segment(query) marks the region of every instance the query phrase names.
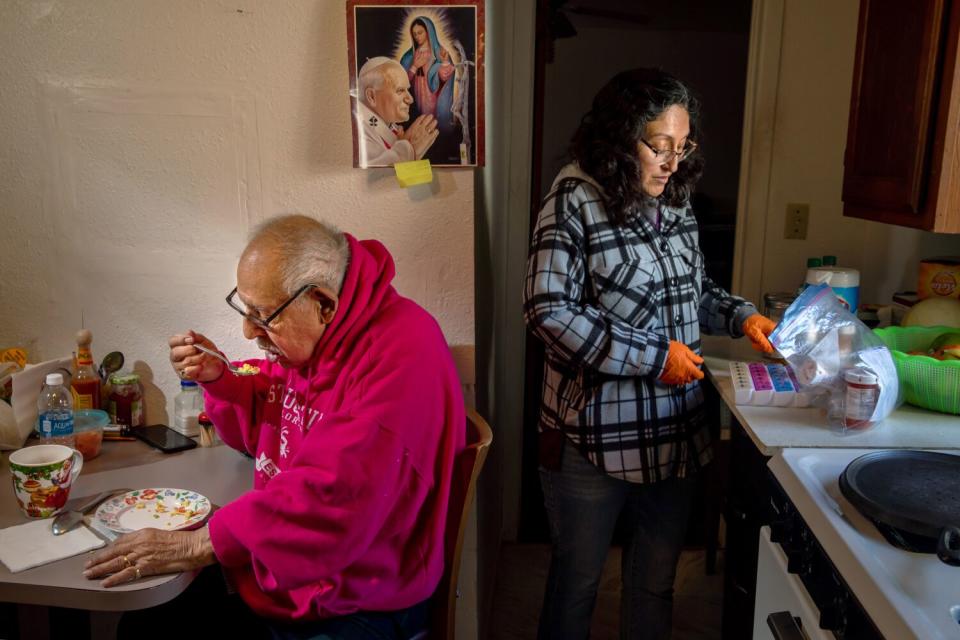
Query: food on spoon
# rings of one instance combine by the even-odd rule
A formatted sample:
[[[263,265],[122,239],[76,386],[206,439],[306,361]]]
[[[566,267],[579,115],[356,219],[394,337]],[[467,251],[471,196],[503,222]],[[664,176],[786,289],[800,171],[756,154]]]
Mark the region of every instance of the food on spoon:
[[[235,373],[238,375],[255,375],[260,372],[260,368],[256,366],[252,365],[248,363],[244,363],[243,365],[239,367]]]

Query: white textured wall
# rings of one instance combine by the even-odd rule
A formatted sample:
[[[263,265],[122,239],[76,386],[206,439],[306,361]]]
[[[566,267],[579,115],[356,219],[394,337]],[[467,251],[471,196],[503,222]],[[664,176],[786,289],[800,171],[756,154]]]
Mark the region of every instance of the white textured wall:
[[[349,114],[345,14],[343,0],[232,1],[154,0],[40,1],[0,1],[0,346],[26,345],[35,360],[68,354],[81,323],[94,332],[94,358],[121,349],[148,383],[148,420],[172,421],[172,398],[179,386],[167,364],[166,337],[189,327],[208,333],[231,357],[257,354],[242,338],[239,318],[222,300],[235,283],[235,261],[250,225],[277,213],[302,212],[324,217],[357,236],[381,238],[396,258],[398,291],[417,300],[437,317],[450,343],[474,343],[473,172],[449,169],[435,173],[434,183],[408,192],[398,188],[390,170],[353,170]]]
[[[947,254],[960,255],[960,235],[936,234],[842,216],[841,192],[859,7],[857,0],[786,0],[785,5],[767,221],[762,260],[748,255],[746,268],[762,268],[762,291],[794,290],[803,281],[807,256],[838,255],[839,264],[861,270],[861,302],[889,303],[893,291],[916,288],[918,262],[920,258]],[[783,240],[786,203],[810,203],[810,219],[807,241]]]

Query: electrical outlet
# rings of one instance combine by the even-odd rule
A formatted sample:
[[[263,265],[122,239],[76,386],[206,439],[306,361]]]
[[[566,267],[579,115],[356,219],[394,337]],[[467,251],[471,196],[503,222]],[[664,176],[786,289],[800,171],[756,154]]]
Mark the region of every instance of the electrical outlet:
[[[786,205],[786,218],[784,232],[784,239],[805,239],[807,235],[807,231],[809,218],[809,204],[803,203],[790,203]]]

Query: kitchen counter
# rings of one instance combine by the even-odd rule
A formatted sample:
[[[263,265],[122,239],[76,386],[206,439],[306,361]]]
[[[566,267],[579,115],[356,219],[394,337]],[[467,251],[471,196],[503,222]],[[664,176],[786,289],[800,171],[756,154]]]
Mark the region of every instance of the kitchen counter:
[[[732,361],[754,361],[762,359],[760,354],[752,349],[748,340],[714,336],[703,336],[702,343],[707,378],[717,389],[723,401],[734,415],[761,454],[770,456],[787,447],[880,449],[892,448],[960,450],[960,417],[928,411],[905,403],[882,423],[862,432],[849,435],[840,435],[832,431],[821,409],[741,405],[736,405],[728,365]]]

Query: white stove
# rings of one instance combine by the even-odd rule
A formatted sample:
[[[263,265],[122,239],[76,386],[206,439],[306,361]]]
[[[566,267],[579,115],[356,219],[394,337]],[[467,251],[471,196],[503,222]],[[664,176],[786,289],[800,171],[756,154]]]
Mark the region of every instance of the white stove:
[[[768,463],[769,468],[795,509],[875,628],[887,640],[921,640],[960,639],[960,568],[945,565],[935,555],[907,552],[890,544],[872,523],[843,497],[837,479],[851,461],[871,450],[843,449],[785,449]],[[798,566],[804,567],[804,555],[794,550]]]

